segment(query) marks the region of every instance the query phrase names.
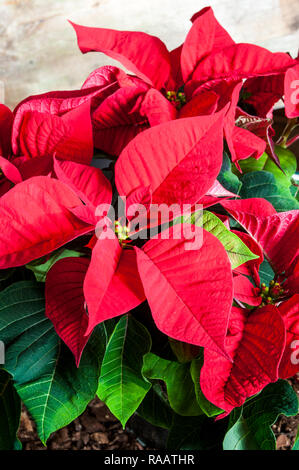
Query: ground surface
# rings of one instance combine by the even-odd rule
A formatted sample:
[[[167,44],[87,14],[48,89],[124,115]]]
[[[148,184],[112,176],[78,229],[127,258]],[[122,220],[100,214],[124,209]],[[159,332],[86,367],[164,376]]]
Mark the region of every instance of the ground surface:
[[[48,450],[144,450],[150,448],[129,430],[123,430],[117,419],[112,415],[104,404],[97,399],[94,399],[83,414],[68,426],[54,433],[48,442]],[[293,444],[299,424],[299,416],[287,418],[282,416],[272,428],[277,437],[277,449],[282,450],[290,450]],[[19,437],[23,445],[24,450],[44,450],[46,449],[38,439],[34,424],[24,408],[22,413]],[[299,381],[292,384],[293,385],[299,397]]]
[[[116,418],[112,415],[104,404],[98,400],[93,400],[84,413],[72,423],[66,427],[54,433],[48,442],[48,450],[144,450],[146,446],[139,442],[131,431],[123,431],[121,425]],[[46,449],[38,438],[34,424],[25,409],[23,409],[21,419],[19,437],[23,445],[23,450],[44,450]]]

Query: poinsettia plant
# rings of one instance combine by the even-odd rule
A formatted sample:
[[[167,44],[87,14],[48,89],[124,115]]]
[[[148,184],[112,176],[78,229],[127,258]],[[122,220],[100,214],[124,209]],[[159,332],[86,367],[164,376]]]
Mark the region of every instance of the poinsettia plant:
[[[281,413],[289,417],[298,413],[298,399],[290,383],[299,371],[299,204],[296,157],[290,148],[298,139],[298,105],[299,62],[286,53],[274,53],[253,44],[236,44],[215,18],[211,8],[205,8],[192,17],[192,26],[183,44],[170,52],[161,40],[149,34],[73,25],[81,52],[99,51],[119,61],[127,71],[112,66],[100,67],[90,74],[80,90],[56,91],[26,98],[12,111],[0,104],[0,339],[3,350],[0,373],[0,449],[21,448],[17,435],[21,401],[37,424],[38,435],[45,446],[49,435],[77,418],[97,394],[124,426],[135,412],[150,423],[168,430],[168,449],[275,449],[275,439],[271,427]],[[277,134],[274,106],[283,100],[286,119],[286,128]]]

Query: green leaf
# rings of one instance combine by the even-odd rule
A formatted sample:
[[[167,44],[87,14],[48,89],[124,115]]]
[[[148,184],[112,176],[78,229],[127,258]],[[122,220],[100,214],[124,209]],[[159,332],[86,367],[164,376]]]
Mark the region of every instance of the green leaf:
[[[183,217],[184,222],[193,224],[202,227],[206,230],[214,235],[223,245],[228,255],[233,269],[234,269],[250,260],[256,259],[259,257],[251,252],[242,240],[234,233],[229,230],[217,216],[210,212],[206,211],[198,211],[189,216]]]
[[[145,327],[130,315],[125,315],[118,322],[112,334],[108,343],[102,364],[98,390],[97,393],[100,399],[106,403],[110,410],[120,421],[124,427],[127,421],[130,417],[137,409],[152,385],[143,377],[141,371],[142,367],[143,357],[151,348],[151,339],[149,334]]]
[[[225,151],[223,154],[223,161],[222,166],[217,178],[221,185],[229,191],[234,193],[238,195],[242,184],[239,179],[232,171],[232,166],[231,161],[229,157]]]
[[[195,416],[203,413],[202,412],[197,402],[195,394],[194,385],[190,373],[190,364],[186,363],[180,363],[163,359],[152,353],[148,353],[144,358],[144,362],[142,370],[143,375],[149,379],[163,380],[165,382],[167,390],[168,398],[171,408],[178,414],[185,416]]]
[[[79,368],[76,367],[74,359],[68,348],[61,342],[54,330],[52,323],[45,317],[43,288],[33,282],[24,281],[15,284],[0,293],[0,339],[6,344],[6,357],[5,368],[13,377],[17,391],[36,423],[39,436],[44,445],[52,432],[70,423],[84,411],[88,403],[94,398],[97,389],[100,367],[100,356],[102,348],[102,339],[97,332],[93,334],[84,351]]]
[[[175,415],[170,430],[167,445],[167,449],[179,450],[214,450],[221,451],[222,443],[227,427],[227,418],[215,422],[215,421],[203,415],[196,417],[184,417]]]
[[[144,419],[153,425],[167,429],[169,429],[171,425],[172,421],[173,413],[168,403],[166,398],[164,397],[159,384],[153,384],[152,388],[149,391],[138,408],[137,413]]]
[[[32,271],[35,275],[37,282],[45,282],[47,274],[51,267],[59,260],[68,257],[80,257],[81,253],[73,250],[63,249],[58,249],[47,261],[43,262],[46,257],[33,261],[25,266]]]
[[[269,285],[270,281],[274,279],[275,275],[275,274],[271,267],[269,262],[265,259],[264,259],[260,266],[259,270],[259,274],[261,283],[266,283],[264,284]]]
[[[196,397],[199,405],[204,414],[209,417],[214,417],[224,412],[222,410],[213,404],[209,401],[207,399],[202,392],[200,385],[200,372],[203,365],[203,354],[202,357],[193,360],[191,364],[190,370],[192,379],[194,383]]]
[[[246,159],[239,162],[239,164],[242,170],[243,174],[250,172],[259,171],[263,170],[272,173],[278,186],[283,186],[290,189],[291,181],[292,177],[296,171],[297,165],[296,156],[290,150],[276,145],[274,150],[279,158],[282,170],[278,167],[270,157],[265,153],[257,160],[251,157]],[[239,176],[241,175],[236,169],[235,173]]]
[[[256,159],[252,157],[250,157],[244,160],[242,160],[238,162],[242,171],[243,174],[254,171],[260,171],[264,169],[264,165],[265,165],[269,157],[266,153],[263,153],[259,159]],[[236,168],[235,173],[239,176],[241,175],[240,174],[238,170]]]
[[[283,171],[274,163],[272,159],[268,158],[264,165],[263,169],[273,174],[278,185],[283,187],[289,188],[291,184],[291,179],[295,172],[296,172],[297,166],[296,156],[290,150],[283,148],[279,146],[275,146],[275,151],[278,156],[280,161],[281,167]]]
[[[299,450],[299,426],[297,432],[297,433],[294,444],[292,450]]]
[[[298,400],[295,392],[288,382],[279,379],[276,383],[269,384],[261,393],[244,404],[241,413],[237,411],[231,419],[230,428],[225,437],[223,445],[224,450],[275,450],[275,437],[271,427],[281,413],[287,416],[292,416],[298,414]]]
[[[16,450],[21,448],[21,445],[16,436],[17,431],[19,426],[21,410],[21,401],[13,385],[11,376],[4,370],[0,370],[0,450]]]
[[[289,188],[285,186],[281,186],[276,180],[272,173],[262,170],[264,171],[257,171],[245,174],[241,177],[242,185],[240,196],[243,198],[265,198],[271,203],[278,212],[291,210],[299,208],[299,203],[292,195]]]

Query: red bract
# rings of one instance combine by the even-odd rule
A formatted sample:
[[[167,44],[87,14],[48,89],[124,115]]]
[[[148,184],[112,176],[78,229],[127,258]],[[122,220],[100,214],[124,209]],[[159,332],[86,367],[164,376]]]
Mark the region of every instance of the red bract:
[[[224,48],[220,51],[214,51],[203,61],[198,65],[191,77],[195,80],[205,81],[219,79],[232,79],[236,80],[258,76],[264,76],[278,74],[286,70],[296,64],[296,61],[290,57],[287,53],[273,53],[261,47],[250,44],[234,44]]]
[[[214,236],[204,230],[202,246],[197,250],[187,249],[188,239],[175,239],[175,233],[170,233],[170,239],[163,240],[164,232],[146,243],[142,250],[136,248],[138,269],[156,325],[162,332],[175,339],[189,343],[210,348],[223,354],[225,350],[224,342],[232,299],[232,280],[230,263],[224,248]],[[181,229],[180,225],[175,227],[179,233]]]
[[[20,130],[24,114],[29,111],[63,117],[62,116],[89,101],[93,130],[94,145],[106,152],[117,156],[127,143],[149,125],[144,113],[146,109],[142,107],[149,85],[134,77],[130,77],[118,68],[110,66],[106,66],[98,69],[90,74],[80,90],[51,92],[27,98],[16,107],[12,139],[14,154],[20,154]]]
[[[299,210],[277,213],[271,204],[264,200],[252,198],[252,199],[229,201],[223,201],[222,204],[225,208],[250,234],[261,246],[268,260],[277,274],[287,272],[299,254],[298,234],[299,230]]]
[[[146,83],[154,88],[149,89],[146,94],[140,97],[143,103],[139,110],[136,105],[135,110],[145,117],[147,122],[152,126],[171,119],[188,117],[213,113],[220,110],[230,102],[231,106],[226,118],[225,133],[232,156],[233,162],[253,155],[257,159],[265,149],[265,144],[257,137],[252,136],[248,131],[234,128],[235,112],[243,77],[259,74],[265,69],[257,66],[256,59],[261,55],[268,60],[264,64],[266,70],[285,68],[294,62],[287,59],[287,54],[273,54],[260,48],[256,50],[255,46],[245,45],[236,49],[235,62],[232,60],[230,72],[224,78],[222,72],[213,76],[202,77],[199,71],[201,66],[212,57],[217,54],[230,57],[237,46],[225,30],[221,27],[215,18],[211,8],[205,8],[193,16],[191,20],[193,24],[183,44],[169,53],[165,45],[157,38],[143,33],[111,30],[100,28],[90,28],[72,24],[76,31],[79,46],[82,52],[99,51],[117,59]],[[245,65],[243,72],[238,75],[240,67],[238,60],[238,53],[247,56],[247,52],[255,57]],[[107,105],[107,112],[115,99],[111,96],[111,105]],[[116,124],[122,119],[121,114],[116,119]],[[167,99],[174,105],[172,110]],[[161,64],[165,65],[161,75]]]
[[[91,231],[93,227],[81,221],[71,213],[71,209],[82,206],[81,201],[72,190],[59,181],[42,176],[31,178],[18,184],[0,198],[0,216],[2,227],[0,235],[0,269],[16,266],[21,266],[49,253],[77,237]]]
[[[227,350],[233,360],[233,362],[206,348],[204,355],[204,362],[200,378],[201,388],[206,398],[226,412],[222,417],[229,413],[233,408],[241,406],[247,398],[259,392],[268,384],[277,380],[279,376],[278,367],[285,345],[285,329],[283,320],[275,306],[270,305],[251,311],[239,308],[233,307],[231,313],[226,345]]]
[[[123,151],[116,164],[116,175],[115,180],[119,194],[131,199],[134,194],[134,203],[141,203],[146,195],[139,189],[147,188],[153,204],[196,204],[212,186],[221,168],[223,148],[223,117],[220,113],[216,115],[205,116],[179,120],[160,125],[146,131],[135,138]],[[159,150],[157,153],[157,143],[159,143]]]
[[[80,275],[69,278],[83,290],[88,312],[86,335],[90,334],[95,325],[107,319],[127,312],[141,303],[147,296],[157,326],[168,335],[186,342],[210,347],[225,355],[224,341],[232,299],[232,275],[229,259],[221,243],[211,234],[204,232],[203,244],[195,250],[187,249],[197,232],[190,237],[185,236],[184,226],[179,224],[173,231],[183,230],[181,237],[164,240],[164,236],[158,236],[134,251],[118,240],[110,227],[105,234],[98,232],[99,240],[90,244],[92,250],[91,261],[80,268]],[[97,215],[96,206],[104,204],[108,212],[111,199],[111,186],[99,169],[73,162],[56,158],[54,164],[55,173],[60,181],[47,177],[35,177],[20,183],[1,199],[3,230],[0,237],[0,261],[3,268],[25,264],[54,250],[78,236],[89,233],[111,223],[104,213]],[[118,193],[140,202],[138,195],[150,193],[152,202],[163,203],[194,204],[204,198],[206,192],[211,189],[213,201],[218,200],[216,194],[231,196],[215,180],[221,166],[222,151],[223,113],[209,116],[185,119],[157,126],[137,137],[123,153],[116,167],[116,181]],[[54,292],[58,291],[57,302],[51,295],[51,303],[46,309],[58,332],[75,353],[77,362],[86,342],[81,338],[80,319],[83,311],[81,294],[74,304],[75,326],[70,329],[67,322],[58,321],[64,315],[65,307],[60,301],[60,286],[56,285],[55,274],[60,275],[54,266],[50,274],[47,298]],[[72,268],[71,262],[62,260],[57,268],[67,271]],[[164,309],[160,309],[157,301],[162,298],[163,292],[168,294],[163,303]],[[184,275],[174,279],[180,269]],[[213,302],[217,288],[217,306]],[[86,271],[83,283],[83,267]],[[147,276],[148,269],[154,273]]]
[[[19,133],[21,154],[29,158],[52,156],[56,155],[58,157],[67,160],[73,160],[79,163],[89,164],[93,155],[93,149],[92,130],[90,118],[90,101],[83,104],[66,113],[61,117],[56,116],[46,113],[39,113],[35,111],[24,113]]]
[[[67,345],[74,355],[77,365],[79,365],[82,352],[90,336],[85,334],[88,322],[88,317],[84,308],[85,304],[83,289],[83,284],[87,269],[89,264],[89,260],[85,258],[65,258],[56,262],[47,274],[47,278],[45,294],[46,300],[46,314],[53,324],[57,333]]]
[[[9,108],[2,104],[0,104],[0,155],[5,158],[10,157],[11,151],[11,137],[13,121],[13,115]]]
[[[90,102],[87,101],[60,117],[49,114],[32,111],[24,111],[21,118],[15,119],[11,126],[12,114],[7,108],[4,114],[5,124],[0,129],[0,141],[4,141],[2,135],[5,136],[5,151],[0,154],[0,167],[5,177],[1,186],[1,194],[7,192],[13,184],[17,184],[33,176],[45,176],[51,174],[53,170],[53,157],[56,156],[66,160],[71,160],[83,163],[89,164],[93,155],[93,146],[92,129],[90,117]],[[19,150],[21,155],[17,156],[13,154],[11,143],[12,138],[11,131],[15,129],[18,124],[19,134]]]
[[[276,213],[271,205],[260,199],[251,199],[239,201],[223,201],[222,204],[231,215],[244,227],[259,244],[275,273],[275,277],[268,287],[262,284],[260,290],[254,287],[247,277],[241,276],[234,277],[234,296],[240,301],[250,305],[271,304],[276,306],[283,319],[287,334],[287,343],[279,370],[279,377],[284,378],[290,377],[299,371],[299,363],[292,359],[292,353],[296,353],[297,346],[296,342],[299,338],[299,316],[298,305],[299,273],[298,269],[299,263],[299,244],[298,240],[299,228],[299,211],[291,211],[284,213]]]
[[[254,109],[258,116],[264,118],[272,118],[274,104],[279,101],[284,94],[284,73],[279,73],[281,74],[251,78],[244,83],[243,90],[243,99],[244,103],[250,104]]]

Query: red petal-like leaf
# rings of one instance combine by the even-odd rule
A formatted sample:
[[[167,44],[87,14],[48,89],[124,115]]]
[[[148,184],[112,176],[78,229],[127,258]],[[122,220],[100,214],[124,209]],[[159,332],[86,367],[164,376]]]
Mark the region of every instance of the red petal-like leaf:
[[[143,101],[140,111],[142,115],[146,117],[151,127],[177,118],[177,109],[160,92],[152,87],[146,94]]]
[[[96,87],[79,90],[63,91],[55,91],[29,97],[24,100],[15,108],[14,112],[15,116],[13,125],[12,142],[13,153],[16,155],[20,155],[20,144],[19,146],[20,131],[23,119],[25,113],[34,111],[40,113],[61,116],[91,100],[92,105],[91,108],[94,108],[108,96],[119,88],[118,82],[114,82],[106,87]]]
[[[233,278],[234,292],[234,298],[240,301],[249,305],[256,306],[261,305],[262,299],[259,294],[261,289],[255,288],[248,278],[243,275],[238,275]]]
[[[73,189],[83,202],[91,208],[95,210],[99,204],[111,204],[112,194],[112,190],[110,182],[104,175],[101,170],[97,168],[68,161],[62,161],[55,158],[54,165],[55,172],[59,180],[60,180]]]
[[[275,382],[278,378],[278,367],[285,344],[285,329],[281,316],[275,307],[271,305],[250,311],[234,307],[232,309],[228,335],[226,339],[226,347],[232,358],[233,363],[213,351],[206,349],[204,355],[204,363],[201,373],[200,381],[202,391],[206,398],[214,404],[228,413],[234,408],[242,405],[247,398],[259,392],[270,382]]]
[[[152,195],[152,204],[195,204],[212,185],[220,170],[222,162],[223,136],[223,113],[209,116],[203,116],[192,118],[180,119],[159,125],[145,131],[139,135],[124,149],[116,163],[116,185],[120,195],[128,197],[140,187],[150,188]]]
[[[13,119],[13,115],[9,108],[2,104],[0,104],[0,156],[6,158],[10,156],[11,152],[11,138]]]
[[[140,304],[145,298],[143,288],[139,276],[137,268],[135,252],[122,249],[116,236],[110,230],[111,238],[103,239],[99,239],[93,249],[91,262],[84,283],[84,292],[88,307],[89,321],[88,327],[86,334],[90,333],[96,325],[103,321],[120,315],[126,313]]]
[[[219,51],[212,52],[209,56],[198,65],[192,77],[195,80],[199,80],[204,82],[209,80],[231,78],[237,80],[250,77],[272,75],[276,73],[284,72],[288,68],[297,63],[287,53],[273,53],[262,47],[251,44],[240,43],[242,44],[234,44]]]
[[[171,51],[170,52],[171,74],[171,78],[167,88],[171,90],[173,88],[177,90],[184,84],[181,71],[181,54],[183,46],[183,44],[181,44],[181,45]]]
[[[15,184],[16,184],[22,181],[22,177],[17,167],[10,161],[0,155],[0,167],[3,173],[7,179]]]
[[[1,222],[0,245],[0,269],[23,265],[47,254],[79,236],[89,232],[94,228],[77,219],[69,210],[82,204],[74,192],[62,183],[48,177],[41,176],[32,178],[20,183],[13,188],[0,199],[0,218]]]
[[[191,117],[202,115],[212,114],[216,112],[219,99],[219,95],[212,91],[207,91],[193,95],[190,101],[186,103],[181,110],[179,116],[180,118]]]
[[[286,379],[291,377],[299,372],[299,294],[296,294],[286,301],[281,303],[277,308],[282,316],[286,329],[287,334],[286,341],[286,346],[279,368],[279,378]]]
[[[112,66],[103,66],[94,70],[87,78],[81,87],[82,89],[95,87],[104,88],[112,84],[119,83],[127,80],[129,84],[129,78],[124,71],[116,67]]]
[[[169,80],[171,67],[169,53],[164,43],[158,38],[142,32],[120,31],[110,29],[89,27],[80,26],[70,22],[74,28],[77,35],[78,45],[82,53],[94,51],[102,52],[107,55],[123,64],[129,70],[130,70],[147,83],[154,86],[159,89],[163,88]]]
[[[222,244],[210,233],[197,227],[193,228],[197,247],[187,246],[193,243],[191,235],[189,241],[189,232],[186,225],[176,225],[174,229],[162,233],[148,241],[142,249],[136,248],[138,269],[156,326],[165,334],[175,339],[189,343],[210,348],[216,350],[225,355],[224,341],[232,302],[232,275],[229,259]],[[183,227],[183,234],[179,233]]]
[[[226,31],[221,26],[215,18],[212,8],[208,7],[203,9],[194,15],[191,20],[193,24],[184,42],[181,55],[181,66],[184,83],[191,76],[198,63],[206,57],[211,51],[215,52],[228,46],[234,44],[234,42]]]
[[[22,153],[29,158],[40,157],[52,155],[63,159],[76,161],[79,163],[90,163],[93,155],[93,145],[92,130],[90,114],[90,102],[87,102],[72,110],[60,117],[53,115],[34,112],[28,112],[23,115],[23,119],[20,131],[20,145]]]
[[[299,292],[299,257],[294,261],[293,266],[290,267],[289,272],[287,272],[287,279],[284,285],[284,287],[289,295],[294,293]]]
[[[262,77],[247,79],[243,86],[244,96],[245,94],[244,102],[249,104],[254,107],[257,115],[261,117],[272,117],[272,110],[275,103],[280,100],[284,93],[284,74],[279,74]]]
[[[266,256],[272,265],[276,273],[280,273],[287,271],[299,253],[298,235],[299,231],[299,210],[295,210],[286,212],[276,213],[270,204],[260,199],[253,199],[235,201],[221,201],[221,203],[228,211],[250,234],[260,245],[263,249]],[[275,213],[267,216],[267,212],[271,214],[272,208]]]
[[[148,86],[141,83],[139,86],[121,88],[101,102],[94,111],[92,116],[94,135],[94,145],[98,148],[109,154],[118,156],[124,147],[140,132],[150,126],[145,116],[141,114],[141,108]]]
[[[46,315],[52,322],[57,333],[73,353],[76,361],[77,366],[79,366],[80,359],[84,348],[90,336],[84,336],[88,322],[88,317],[84,307],[85,302],[83,291],[83,284],[87,269],[89,264],[89,260],[85,258],[65,258],[56,262],[49,271],[47,275],[45,288],[46,306]]]
[[[257,159],[263,154],[266,149],[266,142],[251,132],[245,129],[239,128],[241,127],[234,126],[232,136],[233,144],[236,156],[237,161],[245,159],[251,157]]]

